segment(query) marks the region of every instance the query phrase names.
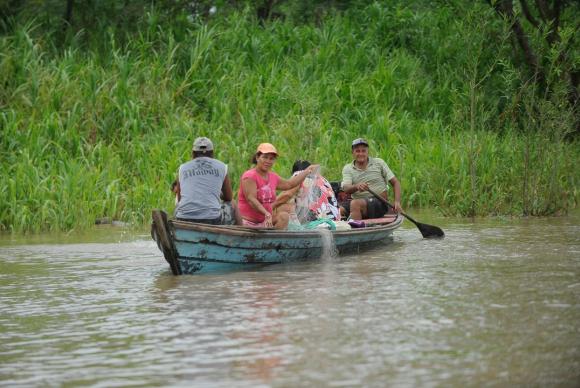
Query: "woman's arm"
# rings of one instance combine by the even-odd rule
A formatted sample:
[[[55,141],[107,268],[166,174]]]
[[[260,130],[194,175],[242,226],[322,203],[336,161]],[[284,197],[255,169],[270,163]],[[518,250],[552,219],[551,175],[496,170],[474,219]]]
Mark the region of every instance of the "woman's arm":
[[[319,168],[319,165],[311,165],[298,174],[294,176],[287,180],[281,178],[278,183],[277,189],[284,190],[288,190],[297,186],[301,184],[307,176],[313,172],[317,168]]]
[[[271,216],[271,215],[260,202],[257,198],[257,185],[255,181],[251,179],[247,178],[243,179],[241,184],[244,195],[247,201],[253,209],[261,213],[265,216]]]
[[[287,203],[290,199],[291,200],[300,188],[300,185],[297,186],[291,189],[284,191],[278,195],[274,203],[273,204],[272,208],[275,209],[283,204]]]

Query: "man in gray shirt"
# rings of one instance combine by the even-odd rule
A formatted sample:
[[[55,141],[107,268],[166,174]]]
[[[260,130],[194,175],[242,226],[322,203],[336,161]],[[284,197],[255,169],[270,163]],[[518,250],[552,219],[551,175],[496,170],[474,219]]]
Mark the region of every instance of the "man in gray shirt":
[[[227,165],[213,157],[214,146],[211,140],[206,137],[200,137],[195,139],[192,150],[192,159],[179,167],[177,185],[177,196],[178,202],[176,208],[175,217],[180,220],[217,225],[222,224],[235,224],[234,207],[231,202],[233,197],[233,193],[227,169]]]

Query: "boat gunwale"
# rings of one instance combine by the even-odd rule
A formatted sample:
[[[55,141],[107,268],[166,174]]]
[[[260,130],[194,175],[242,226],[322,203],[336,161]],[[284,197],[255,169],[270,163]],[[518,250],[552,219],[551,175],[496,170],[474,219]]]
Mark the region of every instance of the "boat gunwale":
[[[197,232],[213,233],[239,237],[270,238],[318,238],[321,236],[316,229],[306,231],[300,230],[278,230],[271,228],[255,228],[233,225],[215,225],[176,220],[169,220],[169,224],[175,229],[179,229]],[[396,229],[401,225],[404,219],[403,215],[398,215],[393,221],[385,224],[375,224],[362,228],[355,228],[348,230],[339,230],[331,231],[333,236],[364,235]]]

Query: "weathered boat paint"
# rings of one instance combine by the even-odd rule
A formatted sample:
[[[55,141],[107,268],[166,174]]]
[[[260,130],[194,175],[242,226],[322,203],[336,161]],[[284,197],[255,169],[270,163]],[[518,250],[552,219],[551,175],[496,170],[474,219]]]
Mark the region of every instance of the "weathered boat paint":
[[[315,230],[303,231],[282,231],[271,229],[259,229],[237,226],[219,226],[172,220],[165,222],[166,231],[161,230],[152,234],[170,265],[174,274],[190,274],[203,272],[248,269],[271,264],[286,263],[320,258],[323,253],[323,238],[320,231]],[[398,216],[389,223],[381,223],[364,228],[330,232],[333,238],[336,249],[341,252],[364,249],[368,247],[389,242],[393,231],[399,227],[403,220],[403,216]],[[169,235],[171,240],[170,244],[162,244],[157,236]],[[162,228],[163,225],[157,226],[154,221],[153,228]],[[161,220],[157,224],[163,224]]]

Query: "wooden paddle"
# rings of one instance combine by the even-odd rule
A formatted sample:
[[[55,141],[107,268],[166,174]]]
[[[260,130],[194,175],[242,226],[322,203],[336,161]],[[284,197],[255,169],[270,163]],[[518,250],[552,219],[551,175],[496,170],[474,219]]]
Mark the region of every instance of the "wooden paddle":
[[[444,233],[442,229],[436,226],[420,223],[416,221],[411,217],[405,213],[401,212],[402,215],[416,225],[419,230],[424,238],[444,237]],[[381,201],[388,207],[393,208],[393,207],[388,201],[369,188],[367,190],[374,196]]]

